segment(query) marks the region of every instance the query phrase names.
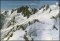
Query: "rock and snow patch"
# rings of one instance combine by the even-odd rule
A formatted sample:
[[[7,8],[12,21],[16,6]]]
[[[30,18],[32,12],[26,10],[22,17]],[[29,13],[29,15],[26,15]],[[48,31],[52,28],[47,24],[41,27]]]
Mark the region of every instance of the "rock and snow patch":
[[[24,38],[25,30],[24,32],[21,28],[20,30],[18,30],[14,32],[13,31],[13,36],[9,38],[11,39],[8,40],[24,40]]]

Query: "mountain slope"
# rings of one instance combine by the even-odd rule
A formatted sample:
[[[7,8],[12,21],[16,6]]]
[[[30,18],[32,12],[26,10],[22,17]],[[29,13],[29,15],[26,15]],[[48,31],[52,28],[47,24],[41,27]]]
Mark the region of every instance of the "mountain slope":
[[[27,16],[24,16],[25,13],[26,13],[26,11],[23,10],[26,9],[25,7],[22,10],[21,12],[19,11],[19,13],[17,13],[17,10],[13,10],[13,12],[11,13],[12,10],[10,10],[6,14],[5,13],[1,13],[5,15],[6,18],[5,18],[4,24],[1,30],[1,37],[3,37],[1,38],[3,40],[9,41],[9,40],[25,40],[26,41],[32,40],[33,41],[33,40],[59,40],[59,34],[58,33],[59,33],[59,6],[56,4],[56,5],[48,5],[47,4],[39,10],[36,9],[33,9],[33,11],[31,11],[32,9],[29,8],[29,9],[27,9],[27,12],[29,11],[29,12],[31,12],[31,15],[27,18]],[[34,14],[32,12],[34,12]],[[21,8],[20,8],[21,9]],[[35,10],[36,10],[36,11]],[[24,11],[24,12],[23,11]],[[23,13],[22,12],[23,12]],[[27,13],[28,14],[28,13]],[[29,13],[30,14],[30,13]],[[55,34],[54,33],[55,33]]]

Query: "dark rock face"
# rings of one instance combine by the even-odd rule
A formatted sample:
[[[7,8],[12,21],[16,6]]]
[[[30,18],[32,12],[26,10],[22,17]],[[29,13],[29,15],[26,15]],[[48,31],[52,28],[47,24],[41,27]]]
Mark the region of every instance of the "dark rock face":
[[[5,18],[3,14],[0,14],[0,29],[1,29],[4,23],[3,23]]]
[[[25,18],[26,15],[28,19],[31,14],[31,12],[27,9],[30,7],[26,6],[23,6],[17,9],[17,13],[18,13],[22,12],[22,16],[23,14]]]
[[[60,12],[59,14],[59,19],[60,17]]]
[[[49,7],[49,6],[47,3],[46,7],[46,11]]]
[[[32,9],[33,14],[34,14],[38,11],[35,7],[34,9]]]
[[[39,10],[40,10],[46,6],[44,5],[40,7]]]
[[[16,10],[12,9],[11,14]]]
[[[37,20],[36,18],[34,21],[35,24],[35,22],[39,22],[38,18]]]
[[[23,14],[25,18],[26,15],[28,19],[30,16],[30,15],[35,14],[38,10],[35,8],[30,9],[33,11],[31,13],[28,9],[30,8],[27,6],[23,6],[17,9],[17,13],[18,13],[22,12],[22,16]]]
[[[8,15],[7,14],[8,11],[5,11],[4,14],[4,15]]]
[[[60,6],[60,0],[59,2],[59,8]]]
[[[15,17],[14,17],[8,22],[8,26],[6,27],[8,27],[15,24],[16,22],[15,21]]]
[[[49,14],[52,10],[50,8]]]
[[[58,29],[58,27],[57,29],[55,25],[54,24],[53,29],[59,30]]]

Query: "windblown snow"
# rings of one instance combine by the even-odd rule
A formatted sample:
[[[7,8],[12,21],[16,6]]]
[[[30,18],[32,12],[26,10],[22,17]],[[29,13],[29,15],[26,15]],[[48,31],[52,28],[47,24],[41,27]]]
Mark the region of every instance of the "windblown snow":
[[[46,8],[47,6],[45,6],[44,8],[42,8],[36,12],[35,14],[31,15],[29,18],[25,17],[22,15],[22,12],[21,13],[17,13],[17,10],[15,10],[13,13],[11,13],[11,10],[8,11],[8,13],[7,12],[5,16],[7,17],[5,18],[4,24],[1,30],[1,40],[3,41],[3,40],[9,41],[9,40],[24,40],[24,41],[28,41],[31,40],[31,41],[35,41],[35,40],[59,40],[59,6],[58,6],[58,3],[55,4],[55,5],[49,5],[49,8],[46,10]],[[29,8],[29,11],[32,12],[31,9]],[[1,13],[4,14],[4,12]],[[11,23],[11,24],[10,23]],[[10,25],[9,25],[10,24]]]

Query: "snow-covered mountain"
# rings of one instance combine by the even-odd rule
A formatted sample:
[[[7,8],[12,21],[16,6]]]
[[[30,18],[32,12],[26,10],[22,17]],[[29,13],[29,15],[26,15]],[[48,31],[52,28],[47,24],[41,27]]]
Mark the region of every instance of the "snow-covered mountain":
[[[30,41],[39,40],[59,40],[59,14],[60,16],[59,11],[59,7],[57,3],[54,5],[49,5],[47,4],[43,6],[39,9],[34,9],[36,8],[32,9],[34,8],[30,8],[26,6],[25,7],[23,6],[14,10],[13,9],[8,11],[2,11],[2,13],[0,14],[4,15],[4,19],[3,22],[4,20],[3,24],[4,24],[1,29],[1,39],[2,41],[7,40],[5,41],[14,40],[21,40],[28,41],[32,40]]]

